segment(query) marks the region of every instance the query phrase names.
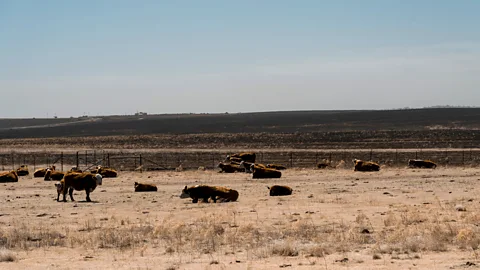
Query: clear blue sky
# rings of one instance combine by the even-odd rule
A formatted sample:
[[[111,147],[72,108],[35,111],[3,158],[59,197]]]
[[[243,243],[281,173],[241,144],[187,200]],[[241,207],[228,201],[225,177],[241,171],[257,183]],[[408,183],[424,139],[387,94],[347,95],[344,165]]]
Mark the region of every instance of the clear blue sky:
[[[38,117],[122,114],[144,111],[150,113],[205,112],[236,112],[286,110],[376,109],[446,105],[480,106],[480,1],[473,0],[449,1],[436,0],[292,1],[271,0],[241,1],[124,1],[118,0],[72,1],[0,0],[0,91],[3,103],[0,109],[0,117]]]

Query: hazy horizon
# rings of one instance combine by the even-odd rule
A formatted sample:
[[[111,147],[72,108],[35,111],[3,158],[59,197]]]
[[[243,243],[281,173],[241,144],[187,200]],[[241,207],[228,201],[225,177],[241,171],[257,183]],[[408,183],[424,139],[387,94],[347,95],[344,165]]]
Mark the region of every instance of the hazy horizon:
[[[150,114],[177,113],[224,113],[278,111],[337,110],[420,108],[443,105],[476,107],[480,105],[480,32],[479,1],[396,1],[392,0],[346,1],[201,1],[32,1],[5,1],[0,1],[0,89],[4,103],[0,110],[0,118],[63,117],[134,114],[141,111]]]

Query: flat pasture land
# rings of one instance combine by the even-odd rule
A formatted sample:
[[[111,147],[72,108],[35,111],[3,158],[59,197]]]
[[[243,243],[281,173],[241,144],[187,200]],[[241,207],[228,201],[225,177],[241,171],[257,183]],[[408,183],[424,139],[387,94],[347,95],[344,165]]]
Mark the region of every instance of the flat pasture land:
[[[280,269],[462,269],[473,264],[479,265],[478,252],[480,241],[480,206],[479,201],[480,169],[475,167],[440,167],[435,170],[385,167],[379,172],[355,172],[351,169],[293,169],[284,171],[281,179],[253,180],[248,173],[225,174],[214,171],[184,171],[120,172],[119,178],[106,178],[91,195],[92,203],[85,202],[85,192],[74,191],[75,202],[57,202],[54,183],[29,176],[21,177],[18,183],[0,183],[0,198],[2,206],[0,212],[0,269]],[[180,199],[179,195],[185,185],[191,186],[198,184],[218,185],[236,189],[240,194],[238,202],[193,204],[190,199]],[[284,184],[293,188],[293,196],[269,197],[267,185]],[[158,186],[158,192],[134,193],[134,182],[152,183]]]

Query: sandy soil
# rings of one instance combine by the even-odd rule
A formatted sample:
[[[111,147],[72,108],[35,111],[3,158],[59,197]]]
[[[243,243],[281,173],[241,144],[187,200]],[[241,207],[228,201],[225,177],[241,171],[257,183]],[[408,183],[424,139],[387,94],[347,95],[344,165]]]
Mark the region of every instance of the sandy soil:
[[[118,178],[105,180],[91,195],[93,203],[85,203],[85,192],[74,192],[75,202],[57,202],[54,183],[30,176],[22,177],[18,183],[0,183],[0,248],[0,269],[256,269],[475,269],[480,263],[478,259],[480,209],[477,188],[480,184],[480,168],[438,168],[434,170],[425,170],[402,168],[383,168],[381,172],[369,173],[354,172],[350,169],[324,170],[286,170],[280,180],[252,180],[249,174],[222,174],[211,171],[159,172],[121,172]],[[183,186],[196,184],[220,185],[238,190],[240,194],[238,202],[226,203],[192,203],[190,199],[178,198]],[[274,184],[290,185],[294,190],[293,196],[269,197],[266,186]],[[134,181],[157,184],[159,191],[150,193],[134,193]],[[14,262],[8,262],[9,255]]]

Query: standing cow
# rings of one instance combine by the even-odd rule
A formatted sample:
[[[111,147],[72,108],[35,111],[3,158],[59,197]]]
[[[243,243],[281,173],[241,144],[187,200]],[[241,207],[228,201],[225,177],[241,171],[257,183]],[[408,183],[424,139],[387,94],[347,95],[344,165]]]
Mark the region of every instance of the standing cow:
[[[73,194],[73,190],[82,191],[80,190],[85,190],[86,194],[86,201],[91,202],[89,194],[94,191],[97,185],[102,185],[102,177],[100,174],[84,173],[68,172],[60,182],[55,184],[57,191],[57,201],[59,201],[60,194],[63,194],[63,201],[66,202],[66,196],[67,190],[72,201],[74,201]]]

